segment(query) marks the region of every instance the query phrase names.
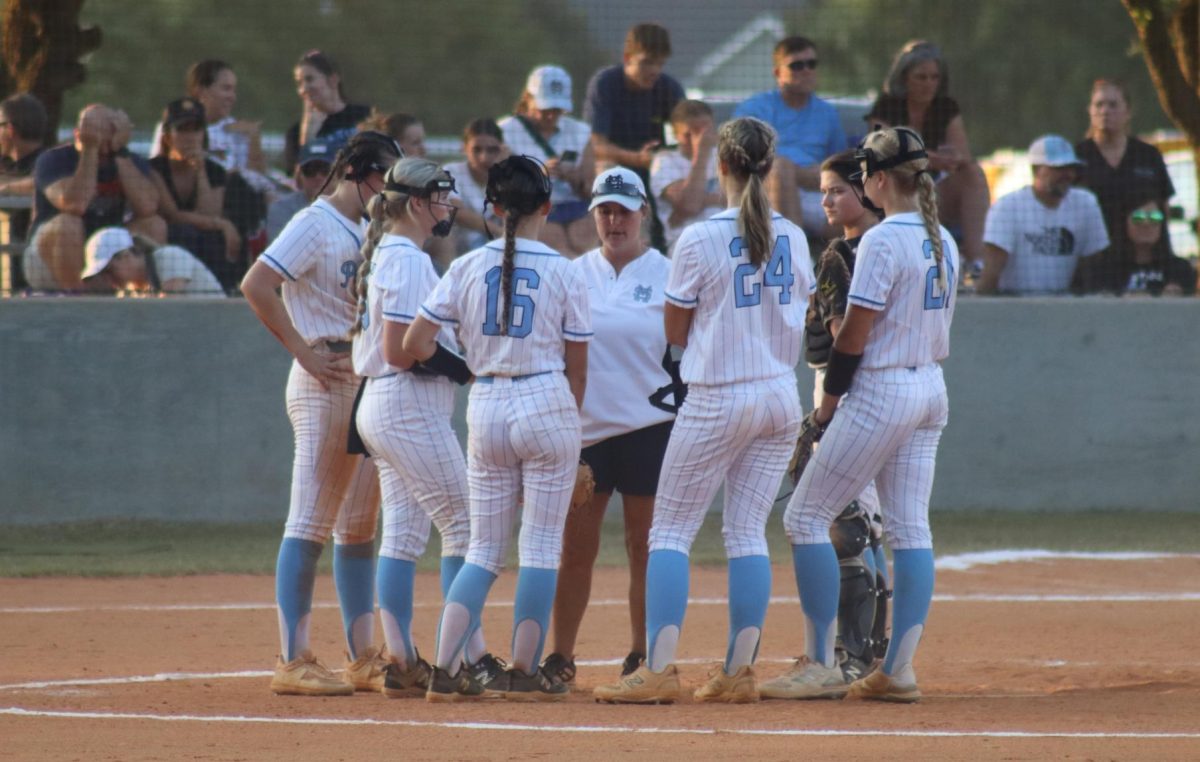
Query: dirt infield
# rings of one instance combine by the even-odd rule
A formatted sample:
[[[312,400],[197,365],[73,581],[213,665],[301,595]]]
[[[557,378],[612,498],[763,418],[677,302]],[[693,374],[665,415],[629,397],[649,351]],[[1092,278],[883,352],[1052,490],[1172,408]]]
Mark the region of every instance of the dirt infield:
[[[834,702],[772,702],[743,706],[612,707],[593,704],[589,689],[614,677],[627,648],[627,616],[621,600],[627,579],[621,569],[601,569],[580,640],[580,690],[564,705],[508,705],[502,702],[450,706],[371,695],[315,699],[272,696],[267,687],[277,636],[270,577],[212,577],[93,580],[69,579],[0,580],[0,760],[121,760],[606,759],[625,754],[649,758],[732,759],[949,759],[1200,760],[1200,555],[1116,560],[1053,557],[940,571],[935,602],[916,666],[925,700],[913,706]],[[697,686],[725,651],[724,570],[695,570],[679,658],[686,686]],[[801,622],[791,570],[778,567],[757,671],[764,677],[777,675],[800,650]],[[341,666],[340,624],[330,579],[319,580],[313,630],[315,648],[331,666]],[[485,633],[497,654],[508,652],[514,574],[499,579],[485,614]],[[436,577],[418,578],[417,641],[431,652],[438,600]]]

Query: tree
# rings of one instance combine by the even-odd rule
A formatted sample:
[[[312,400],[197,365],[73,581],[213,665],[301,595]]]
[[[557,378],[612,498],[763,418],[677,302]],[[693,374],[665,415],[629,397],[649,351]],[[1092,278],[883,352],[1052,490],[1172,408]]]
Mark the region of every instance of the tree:
[[[1164,111],[1187,137],[1192,149],[1197,180],[1200,188],[1200,0],[1168,0],[1166,4],[1159,0],[1122,0],[1138,33],[1142,54]]]
[[[6,0],[3,13],[3,30],[0,39],[4,68],[0,73],[0,92],[29,92],[42,101],[48,114],[47,143],[54,143],[61,114],[64,92],[84,81],[85,70],[80,58],[100,47],[102,36],[99,28],[94,26],[83,28],[79,27],[79,16],[84,0]]]

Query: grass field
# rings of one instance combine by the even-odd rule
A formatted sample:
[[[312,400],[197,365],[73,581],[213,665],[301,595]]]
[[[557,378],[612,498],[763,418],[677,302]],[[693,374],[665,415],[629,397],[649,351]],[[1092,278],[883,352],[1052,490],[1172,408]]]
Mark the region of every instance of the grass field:
[[[282,523],[218,524],[135,521],[106,521],[52,525],[0,527],[0,577],[181,575],[219,573],[273,574]],[[1195,538],[1200,535],[1200,513],[1150,513],[1133,511],[1059,514],[998,512],[940,512],[930,516],[938,555],[1002,548],[1035,548],[1052,550],[1195,552]],[[697,540],[692,557],[697,563],[712,564],[724,562],[718,514],[708,518]],[[599,564],[620,565],[624,560],[621,521],[607,520]],[[773,560],[780,563],[788,558],[788,544],[781,525],[781,510],[772,515],[768,530]],[[423,570],[436,570],[435,552],[427,552],[420,565]],[[328,571],[331,553],[322,558],[322,571]],[[430,544],[436,549],[436,536]]]

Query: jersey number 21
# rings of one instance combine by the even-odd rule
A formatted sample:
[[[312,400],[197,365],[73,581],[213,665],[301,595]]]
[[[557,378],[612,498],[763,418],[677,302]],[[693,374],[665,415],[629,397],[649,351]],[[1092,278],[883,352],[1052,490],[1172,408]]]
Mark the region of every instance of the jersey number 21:
[[[936,263],[927,270],[924,304],[924,310],[935,310],[948,308],[950,300],[949,291],[941,291],[937,285],[938,267]],[[931,241],[927,239],[923,242],[923,254],[925,259],[933,259],[933,246]],[[947,283],[952,282],[955,276],[953,268],[947,258],[943,257],[942,266],[947,268]],[[945,251],[945,244],[943,240],[943,251]]]
[[[735,268],[733,283],[736,308],[759,306],[761,302],[762,286],[781,288],[778,297],[779,304],[789,304],[791,300],[791,291],[795,278],[792,272],[789,240],[788,236],[779,236],[774,243],[770,257],[763,271],[762,282],[752,282],[747,290],[747,280],[760,269],[751,263],[742,263]],[[731,240],[729,249],[732,258],[739,258],[746,249],[743,242],[743,238],[739,236]]]

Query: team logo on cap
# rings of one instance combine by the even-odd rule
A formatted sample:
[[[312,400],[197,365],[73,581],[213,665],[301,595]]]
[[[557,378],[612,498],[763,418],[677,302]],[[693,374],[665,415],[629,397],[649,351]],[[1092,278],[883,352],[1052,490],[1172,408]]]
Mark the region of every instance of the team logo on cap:
[[[605,186],[606,192],[617,193],[622,193],[625,189],[625,184],[623,179],[620,175],[613,174],[605,179]]]
[[[551,95],[562,95],[564,91],[564,87],[562,82],[558,80],[555,80],[549,83],[549,89]]]

